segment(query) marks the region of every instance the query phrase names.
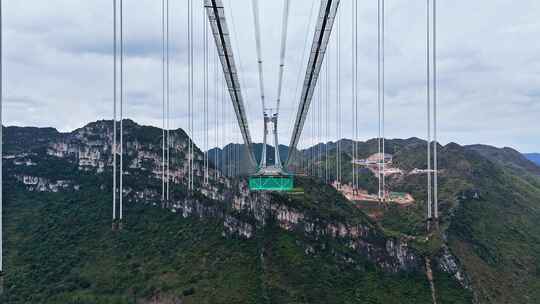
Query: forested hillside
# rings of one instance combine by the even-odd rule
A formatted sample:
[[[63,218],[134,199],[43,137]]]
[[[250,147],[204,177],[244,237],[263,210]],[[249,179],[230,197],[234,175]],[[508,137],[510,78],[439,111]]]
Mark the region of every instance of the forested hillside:
[[[185,187],[185,161],[188,138],[182,130],[173,131],[172,198],[166,209],[160,200],[161,179],[160,130],[126,122],[126,219],[122,231],[111,230],[111,153],[112,123],[102,120],[69,133],[60,133],[53,129],[5,128],[6,152],[4,157],[5,247],[6,251],[2,303],[432,303],[432,291],[426,273],[426,259],[431,260],[437,303],[520,303],[540,303],[540,229],[540,176],[536,166],[513,150],[481,146],[461,146],[454,143],[439,147],[441,228],[428,235],[425,228],[425,175],[408,173],[425,167],[426,145],[421,139],[387,140],[387,152],[392,154],[394,165],[404,173],[388,178],[388,186],[392,191],[410,193],[415,199],[413,204],[380,206],[350,201],[318,177],[300,177],[295,180],[295,189],[292,193],[258,194],[247,191],[244,177],[226,177],[211,167],[209,185],[202,184],[202,151],[196,149],[196,192],[190,193]],[[301,151],[293,164],[299,168],[310,162],[318,170],[328,168],[330,179],[335,176],[335,142]],[[342,167],[344,183],[350,180],[352,141],[342,140]],[[370,192],[376,191],[377,180],[369,171],[361,170],[360,187]],[[377,142],[358,142],[359,157],[366,158],[377,151]],[[322,147],[329,153],[314,153]]]

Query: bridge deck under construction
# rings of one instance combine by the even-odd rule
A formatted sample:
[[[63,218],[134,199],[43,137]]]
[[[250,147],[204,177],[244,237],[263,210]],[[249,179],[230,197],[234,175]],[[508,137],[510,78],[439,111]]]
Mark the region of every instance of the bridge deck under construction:
[[[294,176],[285,172],[280,168],[272,167],[268,167],[258,171],[257,173],[249,177],[249,189],[252,191],[291,191],[294,187]]]

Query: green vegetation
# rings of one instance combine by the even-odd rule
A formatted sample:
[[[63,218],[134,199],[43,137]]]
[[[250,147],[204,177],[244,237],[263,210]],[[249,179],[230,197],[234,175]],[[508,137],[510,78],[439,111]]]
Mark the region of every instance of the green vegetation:
[[[53,141],[62,135],[56,129],[52,128],[21,127],[6,127],[2,126],[5,135],[3,139],[3,148],[5,154],[13,154],[32,151],[47,147]]]
[[[439,167],[444,170],[439,179],[439,191],[441,218],[441,231],[447,233],[450,250],[456,255],[470,279],[473,287],[480,303],[540,303],[539,289],[540,283],[540,274],[536,265],[540,265],[540,232],[538,224],[540,220],[540,169],[526,159],[514,150],[507,148],[501,149],[485,146],[477,146],[464,147],[451,143],[439,149]],[[390,208],[381,223],[384,227],[414,235],[422,235],[423,226],[421,221],[425,211],[425,176],[413,176],[391,184],[394,190],[412,193],[417,200],[417,205],[407,208]],[[420,167],[425,160],[425,144],[409,146],[395,154],[394,161],[406,168]],[[434,235],[428,243],[414,242],[413,246],[422,252],[433,254],[442,243],[441,235]]]
[[[253,176],[249,177],[249,189],[252,191],[288,191],[294,189],[294,179],[292,175],[288,176]]]
[[[327,185],[316,179],[301,177],[295,177],[295,186],[303,189],[303,193],[292,195],[285,193],[272,193],[272,199],[275,201],[299,211],[312,218],[321,219],[329,222],[355,224],[365,224],[369,226],[373,225],[370,219],[361,211],[349,202],[347,199]]]
[[[430,291],[423,273],[394,275],[382,273],[369,263],[348,264],[335,257],[332,251],[322,249],[314,254],[306,255],[301,236],[283,231],[271,223],[252,240],[242,240],[222,237],[222,223],[217,220],[186,218],[156,207],[140,204],[129,204],[126,209],[126,223],[122,231],[112,232],[110,217],[110,193],[90,189],[77,193],[29,193],[13,182],[8,182],[6,196],[6,260],[5,293],[0,299],[1,303],[146,303],[153,299],[184,301],[181,303],[429,303]],[[445,275],[440,274],[441,292],[453,295],[441,303],[470,303],[470,296],[466,294]]]
[[[286,232],[270,221],[265,228],[257,228],[254,239],[246,240],[223,236],[223,220],[186,218],[148,204],[128,203],[124,230],[116,232],[111,231],[111,212],[110,173],[80,172],[75,164],[44,154],[48,144],[67,136],[52,129],[24,128],[5,128],[7,153],[35,152],[30,157],[36,166],[6,164],[5,197],[6,275],[1,303],[196,303],[431,303],[430,289],[424,272],[392,274],[383,273],[371,263],[361,259],[341,241],[325,237],[315,238],[296,232]],[[445,243],[462,266],[480,303],[540,303],[540,170],[513,150],[479,146],[462,147],[456,144],[449,144],[439,149],[440,180],[439,187],[441,231],[426,239],[424,222],[426,189],[426,175],[412,175],[387,181],[392,191],[411,193],[417,202],[407,207],[390,206],[386,209],[376,205],[367,207],[382,210],[384,216],[374,222],[363,211],[328,186],[313,178],[295,178],[294,192],[271,194],[271,200],[325,223],[362,224],[376,231],[368,241],[379,247],[387,236],[415,235],[409,245],[422,255],[436,257]],[[414,138],[405,140],[388,140],[386,150],[394,155],[394,163],[406,170],[425,167],[426,142]],[[71,190],[59,193],[30,193],[12,178],[16,174],[28,174],[53,180],[71,180],[80,186],[81,191]],[[471,303],[472,295],[446,274],[434,268],[438,303]],[[159,151],[161,130],[125,121],[127,140],[142,142],[148,150]],[[145,170],[129,169],[125,179],[126,187],[158,192],[161,184],[149,175],[148,164],[143,163]],[[342,144],[344,181],[350,180],[350,140]],[[378,186],[373,175],[361,174],[360,185],[371,192]],[[376,152],[376,140],[359,144],[360,157]],[[172,132],[179,145],[185,144],[187,137],[181,129]],[[329,164],[330,178],[334,173],[335,154],[330,143]],[[182,199],[187,193],[183,186],[174,188],[173,199]],[[105,128],[110,122],[91,123],[95,133]],[[185,156],[180,152],[172,158],[180,165]],[[196,197],[206,204],[216,205],[196,192]],[[242,212],[243,219],[252,224],[255,220]],[[127,154],[125,162],[130,163],[136,153]],[[346,259],[355,254],[353,261]]]
[[[485,179],[479,183],[481,191],[479,199],[467,199],[462,202],[450,227],[449,240],[453,251],[463,261],[465,268],[471,277],[476,288],[479,297],[483,302],[498,303],[540,303],[540,234],[540,180],[538,176],[529,175],[527,180],[503,170],[497,173],[500,179],[495,182]]]
[[[7,259],[4,298],[0,298],[2,303],[135,303],[139,300],[155,297],[183,298],[188,303],[255,303],[257,295],[256,274],[257,260],[256,247],[253,241],[228,240],[221,237],[222,223],[212,220],[185,219],[168,211],[140,204],[127,205],[127,221],[122,231],[115,232],[111,231],[109,195],[94,191],[67,195],[59,194],[32,194],[15,187],[16,192],[9,191],[6,207],[7,220],[6,227],[7,245]]]
[[[493,147],[478,145],[464,147],[451,143],[439,149],[439,166],[443,171],[439,176],[439,195],[441,222],[441,232],[447,236],[450,251],[457,256],[471,282],[480,303],[540,303],[540,222],[540,169],[515,150],[508,148],[499,149]],[[380,209],[384,214],[379,223],[386,235],[408,234],[418,237],[410,244],[421,253],[434,256],[445,241],[441,234],[433,235],[429,241],[425,241],[425,215],[426,175],[414,175],[395,180],[389,179],[388,184],[392,191],[411,193],[416,200],[416,204],[405,208],[396,206]],[[387,141],[387,151],[394,155],[394,164],[403,169],[426,168],[426,143],[417,139]],[[344,169],[344,180],[349,182],[351,167],[349,163],[352,143],[345,140],[342,144]],[[362,158],[376,150],[376,142],[359,143]],[[361,179],[360,186],[373,192],[373,184]],[[364,206],[362,210],[375,211],[377,206]],[[329,153],[329,163],[334,164],[335,153]],[[478,193],[480,198],[475,200],[473,193]]]

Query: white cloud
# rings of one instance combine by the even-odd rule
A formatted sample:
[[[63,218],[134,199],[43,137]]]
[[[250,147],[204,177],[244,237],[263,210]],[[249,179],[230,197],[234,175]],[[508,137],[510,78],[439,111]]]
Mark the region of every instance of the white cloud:
[[[482,143],[515,147],[523,151],[540,151],[540,99],[540,52],[539,27],[540,2],[532,0],[522,0],[518,6],[509,0],[481,1],[438,1],[440,137],[443,142]],[[5,80],[5,124],[53,126],[63,130],[71,130],[90,121],[112,117],[112,0],[46,0],[4,1]],[[387,1],[387,78],[387,137],[425,136],[425,1],[402,1]],[[126,1],[126,115],[141,123],[161,126],[161,41],[160,0]],[[241,66],[242,85],[250,122],[251,133],[255,141],[260,141],[262,136],[254,36],[250,0],[225,0],[235,54]],[[376,30],[376,1],[361,1],[359,5],[359,69],[360,135],[362,139],[377,136],[376,92]],[[311,42],[313,26],[306,28],[313,2],[308,0],[291,1],[291,9],[280,134],[281,143],[288,144],[291,123],[296,113],[298,93],[298,79],[302,80],[307,54],[303,55],[304,41]],[[187,118],[186,90],[187,82],[186,1],[171,1],[171,49],[173,93],[172,121],[173,127],[185,127]],[[282,1],[260,1],[266,94],[268,103],[274,103],[277,86]],[[350,137],[352,121],[351,108],[351,0],[342,0],[342,72],[343,136]],[[201,7],[195,10],[196,43],[197,109],[196,126],[202,125],[202,29],[204,15]],[[332,103],[330,117],[335,117],[335,51],[331,45],[330,58],[330,99]],[[226,141],[239,140],[232,122],[227,124]],[[211,61],[210,91],[213,98],[213,66]],[[336,120],[330,125],[331,139],[335,138]],[[228,122],[232,119],[232,107],[226,102]],[[310,143],[309,132],[305,132],[302,144]],[[212,126],[210,142],[215,143],[215,131]],[[202,137],[200,126],[195,135],[199,141]]]

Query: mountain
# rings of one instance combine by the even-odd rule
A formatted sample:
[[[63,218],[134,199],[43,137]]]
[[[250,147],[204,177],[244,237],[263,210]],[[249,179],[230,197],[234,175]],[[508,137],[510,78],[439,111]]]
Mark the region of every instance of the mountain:
[[[505,166],[514,168],[518,171],[522,170],[531,172],[536,174],[540,174],[540,167],[519,152],[511,148],[505,147],[501,149],[485,145],[472,145],[467,147],[472,149],[480,154],[485,157],[495,162],[497,162]]]
[[[540,218],[540,177],[519,158],[505,156],[503,161],[488,157],[474,148],[452,144],[439,147],[441,221],[439,230],[426,235],[424,221],[426,176],[412,172],[425,166],[426,143],[418,138],[387,140],[385,150],[393,155],[393,165],[405,172],[388,178],[388,188],[395,193],[410,193],[415,202],[403,206],[396,204],[381,205],[360,201],[351,202],[320,178],[295,176],[295,190],[290,193],[249,193],[244,177],[226,177],[211,164],[208,183],[204,183],[203,152],[196,147],[194,157],[196,192],[186,189],[188,136],[180,129],[171,132],[171,201],[161,202],[161,130],[125,120],[125,221],[122,231],[111,231],[112,121],[98,121],[69,133],[60,133],[53,129],[4,128],[5,140],[4,173],[6,273],[1,303],[401,303],[432,303],[433,293],[439,303],[534,303],[539,301],[540,232],[536,224]],[[304,149],[292,165],[302,169],[309,163],[318,170],[329,168],[331,179],[335,174],[335,142]],[[350,182],[352,141],[344,139],[341,143],[343,178]],[[369,170],[361,170],[360,188],[376,192],[377,180]],[[360,158],[366,158],[377,151],[377,140],[357,143]],[[234,151],[234,145],[227,145],[224,153]],[[223,157],[222,150],[208,153]],[[329,153],[314,153],[321,147]]]
[[[540,221],[540,169],[513,148],[500,148],[483,145],[461,146],[454,143],[439,147],[439,205],[441,213],[441,236],[449,250],[454,254],[466,273],[475,295],[475,300],[480,303],[534,303],[540,301],[539,289],[540,277],[536,265],[540,265],[539,229],[534,223]],[[417,169],[426,168],[426,142],[416,138],[386,140],[386,152],[393,155],[393,166],[400,169],[402,173],[389,176],[386,181],[387,188],[394,193],[410,193],[415,199],[415,204],[407,208],[382,208],[364,203],[361,209],[373,215],[385,231],[417,236],[425,234],[422,220],[425,216],[426,175],[411,174]],[[327,167],[331,181],[336,175],[336,143],[328,143],[314,146],[302,151],[304,158],[295,166],[309,170],[324,179]],[[353,148],[352,140],[340,140],[342,157],[341,167],[343,182],[350,183],[352,179],[351,155]],[[357,170],[359,187],[371,193],[376,193],[378,185],[376,176],[367,170]],[[365,159],[379,150],[376,139],[356,143],[358,158]],[[500,293],[499,286],[504,286],[504,292]]]
[[[439,205],[441,213],[441,235],[447,246],[462,266],[474,291],[476,301],[480,303],[540,303],[540,273],[537,268],[540,263],[540,229],[536,223],[540,220],[540,168],[512,148],[497,148],[483,145],[463,146],[453,143],[439,147]],[[421,236],[423,229],[422,219],[425,213],[426,177],[411,173],[416,168],[426,168],[426,142],[414,138],[406,140],[386,140],[386,152],[393,154],[393,166],[403,170],[403,174],[393,175],[387,178],[388,189],[398,193],[410,193],[416,200],[416,207],[383,209],[376,207],[363,208],[368,212],[378,215],[385,230]],[[315,153],[308,159],[315,171],[324,172],[327,165],[332,179],[335,174],[335,152],[330,148],[328,159],[324,154]],[[350,182],[352,177],[351,158],[352,144],[342,140],[342,161],[343,181]],[[357,142],[359,158],[366,158],[377,151],[377,141]],[[377,190],[377,179],[370,173],[360,175],[359,186],[375,194]]]
[[[30,149],[35,149],[39,147],[47,147],[50,143],[55,141],[55,140],[63,135],[54,128],[21,127],[14,126],[10,127],[6,127],[2,126],[4,134],[7,134],[3,139],[3,148],[6,153],[12,153],[28,151]]]
[[[6,256],[6,271],[2,303],[157,303],[258,303],[262,302],[361,303],[367,301],[398,303],[402,300],[419,303],[430,301],[431,291],[427,284],[421,253],[410,240],[394,235],[388,235],[332,188],[315,180],[298,179],[295,186],[305,190],[290,194],[250,194],[244,180],[224,177],[211,168],[209,185],[202,184],[202,151],[195,149],[195,172],[197,191],[192,193],[185,189],[188,139],[182,130],[172,130],[171,201],[162,204],[160,199],[161,157],[161,130],[125,120],[125,221],[122,231],[111,231],[111,205],[112,125],[110,121],[95,122],[69,133],[50,132],[53,136],[46,140],[37,140],[40,130],[29,129],[22,132],[16,128],[6,128],[6,141],[29,143],[22,148],[12,145],[3,159],[5,171]],[[435,268],[437,293],[455,303],[468,303],[471,296],[450,273]],[[360,282],[351,288],[351,282]]]
[[[528,153],[524,154],[524,156],[531,161],[540,166],[540,153]]]

